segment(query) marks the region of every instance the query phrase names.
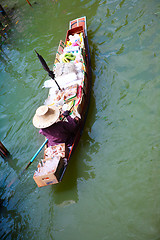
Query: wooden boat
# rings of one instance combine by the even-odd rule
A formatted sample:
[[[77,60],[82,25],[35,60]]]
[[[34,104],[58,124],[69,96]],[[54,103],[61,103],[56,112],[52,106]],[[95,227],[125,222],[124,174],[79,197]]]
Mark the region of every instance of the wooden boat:
[[[61,91],[57,91],[56,100],[52,95],[52,91],[56,91],[51,88],[49,91],[48,99],[44,103],[48,105],[51,104],[59,103],[62,95],[65,96],[65,101],[63,100],[63,104],[59,105],[60,111],[65,105],[65,109],[72,109],[73,118],[77,115],[81,117],[80,124],[77,130],[72,146],[68,149],[64,143],[51,147],[49,150],[52,148],[51,154],[58,154],[58,161],[56,161],[55,166],[50,169],[46,174],[38,174],[38,170],[40,170],[45,165],[48,160],[52,161],[53,159],[49,154],[47,155],[48,146],[46,145],[45,147],[43,163],[40,162],[34,174],[33,178],[39,187],[45,186],[58,183],[62,181],[63,176],[66,170],[72,154],[76,147],[81,137],[87,115],[90,100],[91,82],[91,63],[87,32],[86,17],[83,17],[70,21],[69,25],[69,29],[66,34],[65,43],[61,40],[57,51],[55,60],[54,65],[54,71],[56,72],[56,68],[62,64],[64,66],[69,66],[67,56],[73,57],[73,54],[77,58],[69,62],[71,63],[81,65],[80,76],[78,80],[73,79],[72,83],[66,84]],[[66,75],[63,77],[56,77],[56,80],[62,88],[61,84],[66,83]],[[81,40],[76,40],[77,44],[73,44],[77,36]],[[80,53],[80,55],[76,55],[76,53]],[[58,101],[57,99],[58,94]]]

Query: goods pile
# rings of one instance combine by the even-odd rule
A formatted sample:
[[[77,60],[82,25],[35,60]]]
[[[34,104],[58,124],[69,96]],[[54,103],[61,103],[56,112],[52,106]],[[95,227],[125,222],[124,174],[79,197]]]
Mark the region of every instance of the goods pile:
[[[49,173],[53,173],[55,172],[59,162],[60,158],[57,156],[55,156],[49,159],[44,160],[44,159],[38,164],[37,169],[34,174],[35,177],[40,176],[41,176],[45,175]]]
[[[39,163],[35,172],[34,176],[41,176],[50,173],[54,173],[56,170],[58,165],[61,158],[66,158],[68,153],[67,149],[66,148],[64,142],[63,144],[59,144],[54,146],[51,146],[45,149],[44,155],[44,159],[42,159]]]
[[[49,88],[49,93],[48,97],[45,101],[45,105],[57,105],[62,112],[70,109],[74,103],[73,113],[73,117],[77,116],[81,118],[80,114],[77,110],[78,106],[82,100],[84,80],[85,72],[86,71],[85,64],[83,57],[84,44],[83,33],[77,34],[69,35],[68,40],[65,45],[62,41],[60,41],[53,70],[54,70],[55,78],[62,90],[58,90],[54,80],[48,80],[44,83],[44,87]]]

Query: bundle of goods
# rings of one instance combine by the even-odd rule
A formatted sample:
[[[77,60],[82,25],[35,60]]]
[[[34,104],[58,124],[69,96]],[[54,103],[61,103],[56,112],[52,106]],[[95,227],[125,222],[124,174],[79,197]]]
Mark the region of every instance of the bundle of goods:
[[[76,73],[76,71],[74,63],[71,62],[67,64],[65,63],[57,63],[54,68],[54,71],[56,79],[58,78],[56,77],[59,77],[63,75],[68,74],[73,72]]]
[[[53,80],[49,80],[45,81],[44,86],[44,87],[49,88],[50,88],[49,93],[48,99],[45,102],[46,105],[57,103],[61,99],[64,94],[65,90],[66,91],[68,92],[68,86],[70,90],[76,85],[82,85],[83,83],[83,79],[85,71],[85,69],[84,64],[83,64],[80,62],[76,64],[74,64],[70,62],[71,63],[58,63],[56,64],[54,69],[57,82],[58,82],[61,87],[61,91],[55,89],[55,83]]]
[[[63,50],[63,54],[61,54],[60,58],[60,62],[69,63],[67,62],[74,61],[74,63],[82,61],[82,57],[81,50],[84,46],[83,37],[82,33],[79,34],[70,35],[69,37],[69,41],[67,41],[66,46]]]
[[[64,50],[65,56],[67,56],[67,53],[70,53],[74,55],[75,57],[75,58],[79,55],[81,55],[81,50],[79,46],[67,46],[69,47],[65,47]]]
[[[68,62],[70,63],[59,63],[55,64],[54,70],[55,74],[56,81],[58,82],[61,87],[61,88],[65,88],[72,85],[78,83],[76,84],[81,84],[84,74],[83,66],[82,62],[80,62],[75,64],[72,62]]]
[[[64,88],[61,90],[52,91],[52,89],[50,89],[48,98],[45,100],[45,104],[50,105],[54,104],[53,103],[58,106],[61,106],[70,101],[76,99],[77,95],[78,86],[76,83],[75,85],[68,87],[65,89]]]
[[[63,158],[66,157],[67,157],[68,152],[67,149],[68,149],[63,142],[62,144],[54,145],[56,146],[51,146],[45,149],[44,156],[44,158],[51,158],[55,156],[59,156]]]
[[[82,33],[78,34],[77,33],[73,35],[70,35],[69,37],[69,41],[67,41],[67,46],[81,46],[79,47],[84,48],[83,34]]]
[[[46,159],[41,160],[41,163],[40,161],[37,167],[37,169],[34,174],[34,177],[41,176],[51,173],[55,173],[56,170],[59,162],[60,161],[60,157],[58,156],[54,156],[54,157]]]
[[[64,99],[65,103],[70,101],[76,98],[77,94],[78,86],[77,84],[73,86],[71,86],[65,89],[64,95]]]

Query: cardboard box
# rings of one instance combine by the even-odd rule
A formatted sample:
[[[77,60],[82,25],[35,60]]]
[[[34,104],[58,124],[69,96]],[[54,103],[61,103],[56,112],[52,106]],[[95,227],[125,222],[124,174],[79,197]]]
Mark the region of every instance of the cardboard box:
[[[49,185],[55,184],[59,182],[63,173],[65,167],[65,163],[64,158],[59,157],[59,161],[57,166],[56,169],[50,169],[50,172],[44,175],[37,175],[35,172],[33,178],[36,183],[38,187],[41,187]],[[45,159],[45,161],[49,160],[50,159]]]
[[[38,187],[41,187],[49,185],[58,183],[58,181],[55,175],[53,174],[55,173],[48,173],[50,174],[39,176],[35,176],[34,174],[33,178],[36,183]]]

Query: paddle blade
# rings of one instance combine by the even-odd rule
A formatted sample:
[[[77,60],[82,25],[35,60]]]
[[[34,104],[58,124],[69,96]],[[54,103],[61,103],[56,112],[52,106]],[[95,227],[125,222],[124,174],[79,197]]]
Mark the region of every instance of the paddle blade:
[[[35,51],[36,53],[45,71],[48,71],[46,72],[50,73],[50,70],[46,62],[43,57],[39,54],[38,53],[35,49]]]
[[[48,139],[46,139],[39,149],[37,151],[30,161],[24,169],[20,172],[18,176],[11,181],[10,184],[9,183],[7,187],[11,187],[18,178],[20,178],[20,177],[31,164],[40,152],[48,141]]]
[[[40,56],[36,50],[35,51],[45,71],[47,71],[49,76],[54,80],[56,84],[59,89],[60,91],[61,89],[59,85],[55,79],[55,75],[53,71],[50,70],[47,64],[41,55]]]
[[[9,183],[7,187],[11,187],[21,176],[25,171],[31,164],[31,162],[29,162],[25,168],[25,169],[22,170],[17,177],[13,179],[10,183],[10,185]]]

